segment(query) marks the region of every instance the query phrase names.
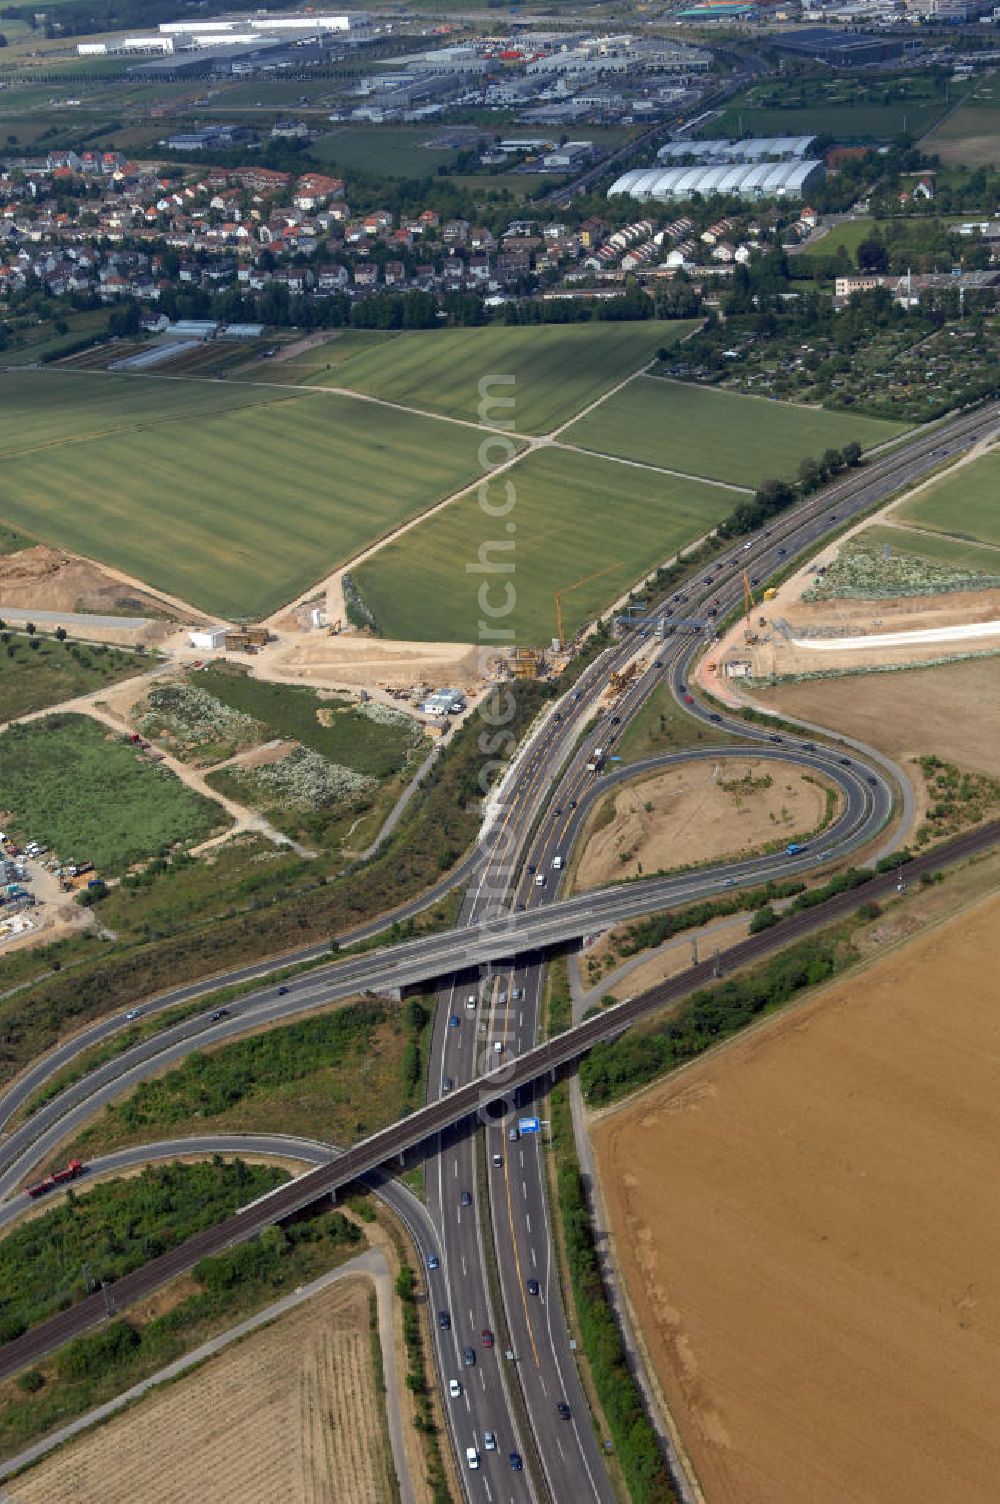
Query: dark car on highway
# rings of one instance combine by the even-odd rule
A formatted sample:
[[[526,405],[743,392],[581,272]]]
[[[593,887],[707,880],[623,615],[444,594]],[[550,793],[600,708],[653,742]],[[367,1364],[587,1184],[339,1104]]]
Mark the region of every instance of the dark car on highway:
[[[520,1472],[523,1468],[523,1462],[520,1454],[513,1450],[509,1455],[509,1464],[512,1470]]]
[[[438,1312],[438,1320],[439,1328],[446,1331],[451,1329],[451,1321],[450,1314],[444,1310]]]
[[[534,1279],[529,1279],[527,1282],[527,1288],[529,1295],[537,1296],[539,1292],[539,1288],[538,1281]]]
[[[476,1357],[475,1350],[470,1346],[463,1347],[463,1362],[465,1366],[475,1366],[476,1362]]]
[[[564,1401],[558,1403],[557,1408],[558,1415],[563,1419],[569,1419],[571,1414],[569,1405]]]

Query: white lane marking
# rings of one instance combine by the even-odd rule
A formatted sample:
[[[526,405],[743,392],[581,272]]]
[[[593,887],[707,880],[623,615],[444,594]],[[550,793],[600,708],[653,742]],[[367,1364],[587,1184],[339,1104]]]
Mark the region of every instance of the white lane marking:
[[[532,1265],[537,1268],[537,1262],[535,1250],[533,1246],[529,1249],[531,1257]]]
[[[522,1191],[522,1196],[525,1200],[527,1196],[526,1186],[526,1182],[522,1179],[521,1185]]]
[[[530,1212],[525,1214],[526,1219],[526,1223],[527,1229],[530,1235],[531,1229],[531,1225]]]
[[[463,1278],[467,1278],[468,1274],[466,1258],[464,1252],[461,1257],[462,1269],[463,1274]]]
[[[523,1169],[524,1163],[524,1153],[523,1149],[519,1151],[520,1159],[520,1163]]]
[[[558,1436],[556,1442],[558,1450],[561,1456],[565,1459],[565,1453],[560,1440],[559,1441]]]

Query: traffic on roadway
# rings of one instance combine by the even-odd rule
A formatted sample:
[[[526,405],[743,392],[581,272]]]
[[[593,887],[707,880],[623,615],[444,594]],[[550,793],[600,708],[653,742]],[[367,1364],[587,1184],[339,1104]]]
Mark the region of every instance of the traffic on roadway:
[[[196,1049],[370,988],[379,991],[438,982],[426,1106],[120,1281],[113,1290],[119,1308],[210,1252],[245,1237],[359,1175],[387,1173],[406,1150],[420,1144],[425,1154],[426,1207],[418,1213],[384,1183],[414,1236],[425,1270],[438,1370],[458,1470],[468,1499],[614,1499],[602,1452],[580,1379],[554,1261],[543,1145],[545,1092],[552,1074],[598,1040],[711,977],[710,962],[540,1044],[545,953],[625,919],[731,888],[810,871],[888,838],[894,803],[907,809],[907,780],[890,762],[829,737],[813,739],[736,719],[690,693],[691,666],[717,624],[741,605],[744,567],[763,579],[861,513],[996,430],[998,409],[994,403],[897,446],[726,551],[592,663],[535,727],[492,801],[477,849],[428,893],[341,941],[366,938],[466,882],[462,907],[454,929],[337,960],[321,945],[143,1001],[128,1012],[148,1016],[235,982],[263,984],[237,1001],[174,1023],[68,1086],[7,1135],[0,1149],[0,1225],[25,1203],[17,1187],[107,1100]],[[745,755],[749,746],[755,757],[791,760],[822,772],[840,791],[840,808],[821,841],[762,857],[561,898],[564,866],[596,797],[628,776],[692,757]],[[708,728],[740,738],[744,751],[730,741],[608,772],[609,751],[656,687],[663,683]],[[93,1025],[37,1063],[0,1101],[0,1128],[10,1122],[31,1095],[86,1049],[125,1026],[121,1016]],[[0,1349],[0,1377],[104,1317],[103,1300],[93,1297]],[[731,957],[749,961],[857,902],[850,894],[783,922],[779,935],[750,936]],[[636,673],[608,719],[600,717],[609,677],[635,660]],[[997,839],[993,828],[951,844],[957,856]],[[276,985],[267,973],[301,963],[313,968]]]

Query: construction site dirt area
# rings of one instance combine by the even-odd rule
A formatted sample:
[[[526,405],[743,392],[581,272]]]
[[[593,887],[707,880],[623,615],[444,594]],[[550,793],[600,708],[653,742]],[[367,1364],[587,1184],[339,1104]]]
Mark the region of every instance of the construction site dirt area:
[[[349,1276],[212,1359],[194,1372],[154,1392],[125,1413],[57,1450],[27,1473],[4,1485],[3,1498],[13,1504],[91,1504],[185,1504],[201,1499],[223,1504],[380,1504],[394,1496],[395,1482],[375,1382],[369,1319],[369,1280]]]
[[[487,655],[471,644],[390,641],[359,634],[328,635],[318,631],[285,636],[268,656],[268,677],[282,681],[367,687],[410,686],[425,680],[434,686],[445,684],[468,690],[482,685],[486,659],[497,655]]]
[[[750,757],[709,758],[688,763],[607,793],[590,818],[574,874],[576,891],[590,890],[616,880],[757,853],[774,842],[789,842],[815,831],[826,819],[828,782],[818,773],[805,773],[793,764]]]
[[[112,642],[159,641],[169,630],[170,605],[134,582],[108,571],[92,561],[39,544],[0,558],[0,614],[4,607],[26,610],[94,615],[100,617],[123,616],[123,627],[94,628],[88,635]],[[128,627],[127,620],[145,618],[145,625],[138,629]]]
[[[968,770],[1000,777],[1000,656],[987,656],[940,667],[783,685],[770,689],[754,689],[752,698],[763,707],[848,734],[901,761],[910,757],[933,754]]]
[[[1000,1471],[1000,1204],[996,1168],[1000,1152],[1000,898],[994,893],[641,1095],[596,1121],[594,1140],[615,1255],[654,1373],[709,1504],[996,1504]]]

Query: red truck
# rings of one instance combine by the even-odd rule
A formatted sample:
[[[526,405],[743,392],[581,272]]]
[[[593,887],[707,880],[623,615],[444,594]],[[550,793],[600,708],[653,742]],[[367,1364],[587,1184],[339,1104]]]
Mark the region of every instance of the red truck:
[[[86,1166],[79,1159],[73,1159],[62,1169],[51,1173],[41,1181],[26,1187],[26,1194],[32,1198],[37,1198],[60,1185],[73,1180],[85,1173]]]

